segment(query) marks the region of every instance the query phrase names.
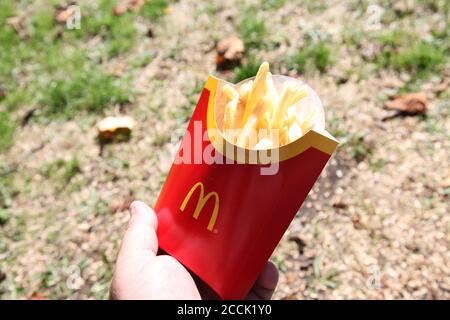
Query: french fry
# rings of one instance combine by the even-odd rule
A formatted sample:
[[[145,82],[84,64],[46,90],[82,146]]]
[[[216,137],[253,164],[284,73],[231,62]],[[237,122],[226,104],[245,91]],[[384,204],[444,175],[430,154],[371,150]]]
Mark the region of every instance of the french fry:
[[[239,135],[236,143],[237,145],[244,148],[251,147],[250,144],[250,138],[252,135],[256,137],[255,127],[259,119],[254,116],[251,116],[246,123]]]
[[[266,77],[269,70],[269,65],[267,62],[263,62],[261,65],[253,82],[251,90],[249,93],[247,101],[245,106],[244,115],[241,124],[242,127],[248,119],[251,113],[252,113],[258,102],[264,94],[266,89]]]
[[[278,146],[281,146],[287,144],[288,139],[287,134],[288,136],[288,131],[289,131],[287,127],[285,126],[283,126],[279,131],[279,139]]]
[[[290,127],[289,125],[288,138],[288,143],[292,142],[296,140],[302,136],[302,130],[301,128],[296,121],[295,122],[294,121]]]
[[[301,125],[301,129],[303,133],[305,133],[309,131],[313,126],[313,119],[315,116],[315,111],[313,110],[311,110],[307,115],[303,121]]]
[[[259,120],[258,127],[258,129],[265,129],[270,130],[271,126],[271,120],[269,112],[269,110],[267,110]]]
[[[238,95],[237,95],[229,102],[228,102],[225,108],[224,119],[224,124],[223,122],[224,129],[230,129],[234,128],[234,122],[235,116],[237,109],[238,99]]]
[[[274,84],[273,81],[272,75],[269,71],[266,78],[266,83],[268,91],[269,94],[272,99],[272,104],[268,111],[271,118],[273,115],[273,111],[274,113],[273,107],[278,105],[279,99],[279,97]]]
[[[223,93],[225,93],[225,94],[229,100],[232,100],[239,96],[239,95],[238,91],[231,86],[232,85],[226,84],[225,84],[222,89]]]
[[[272,125],[273,128],[281,128],[283,124],[283,117],[286,113],[289,106],[294,105],[307,95],[307,90],[299,88],[293,83],[289,83],[284,86],[282,94],[279,101],[278,106],[273,116]]]
[[[297,110],[294,106],[302,99],[308,95],[307,89],[298,85],[294,82],[285,82],[281,94],[277,92],[268,63],[264,62],[260,67],[254,79],[244,83],[237,88],[229,84],[225,84],[222,88],[222,96],[227,100],[223,113],[223,126],[224,134],[228,140],[244,148],[253,148],[260,149],[277,147],[295,141],[313,127],[314,112],[310,112],[302,120],[299,116]],[[242,129],[231,137],[225,130]],[[268,134],[262,137],[259,135],[264,129]]]
[[[255,135],[257,132],[257,127],[261,119],[266,112],[269,105],[269,98],[266,94],[265,96],[261,98],[256,107],[253,111],[248,120],[245,124],[243,130],[238,139],[238,145],[243,146],[247,144],[249,136],[252,134]]]

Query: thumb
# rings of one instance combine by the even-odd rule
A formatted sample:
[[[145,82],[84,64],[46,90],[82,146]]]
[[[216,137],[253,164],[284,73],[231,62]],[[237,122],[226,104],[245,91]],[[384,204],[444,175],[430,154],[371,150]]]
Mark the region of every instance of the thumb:
[[[121,248],[119,254],[119,260],[135,261],[141,259],[142,257],[155,256],[158,249],[158,242],[156,233],[157,225],[157,217],[153,210],[142,201],[134,201],[130,206],[130,211],[131,217],[129,221],[127,229],[123,238]]]
[[[112,282],[110,290],[110,297],[114,299],[118,299],[122,297],[127,297],[131,283],[136,283],[136,277],[142,269],[156,254],[158,248],[158,244],[156,232],[157,224],[157,217],[153,210],[143,202],[139,201],[134,201],[130,206],[131,217],[129,221],[127,229],[123,238],[121,246],[116,263]]]

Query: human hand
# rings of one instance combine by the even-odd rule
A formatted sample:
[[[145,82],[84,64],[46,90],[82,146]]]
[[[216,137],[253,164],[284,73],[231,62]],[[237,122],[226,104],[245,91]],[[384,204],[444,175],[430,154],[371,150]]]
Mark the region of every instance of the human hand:
[[[130,207],[131,217],[121,245],[115,268],[110,291],[110,299],[187,299],[218,298],[212,291],[194,275],[189,272],[185,267],[174,258],[168,255],[156,255],[158,250],[158,241],[156,233],[157,223],[157,217],[153,210],[142,201],[134,201]],[[272,263],[268,262],[254,285],[247,298],[253,300],[265,300],[270,299],[278,281],[278,271]]]

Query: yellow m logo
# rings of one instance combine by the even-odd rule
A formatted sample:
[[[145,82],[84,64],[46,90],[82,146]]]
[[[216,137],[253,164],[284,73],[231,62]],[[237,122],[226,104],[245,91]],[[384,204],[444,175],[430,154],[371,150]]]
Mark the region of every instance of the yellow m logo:
[[[197,188],[200,188],[200,193],[195,210],[193,214],[193,218],[198,219],[200,213],[207,202],[210,198],[214,197],[214,207],[207,229],[212,232],[218,215],[219,205],[219,197],[217,192],[210,192],[205,196],[204,186],[202,182],[197,182],[190,190],[186,196],[180,207],[181,212],[182,210],[183,212],[192,195]]]

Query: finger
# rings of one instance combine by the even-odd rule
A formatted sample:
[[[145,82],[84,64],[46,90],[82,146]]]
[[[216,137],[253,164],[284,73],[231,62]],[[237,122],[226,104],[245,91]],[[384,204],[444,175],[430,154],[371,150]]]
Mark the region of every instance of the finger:
[[[265,266],[263,270],[256,281],[247,299],[256,300],[268,300],[271,298],[274,291],[277,285],[278,279],[278,271],[276,267],[272,262],[268,261]]]
[[[158,249],[158,242],[156,234],[157,222],[157,217],[153,210],[142,201],[134,201],[130,206],[130,211],[131,217],[129,221],[128,226],[122,241],[119,257],[123,257],[130,261],[134,261],[148,255],[155,256]]]

